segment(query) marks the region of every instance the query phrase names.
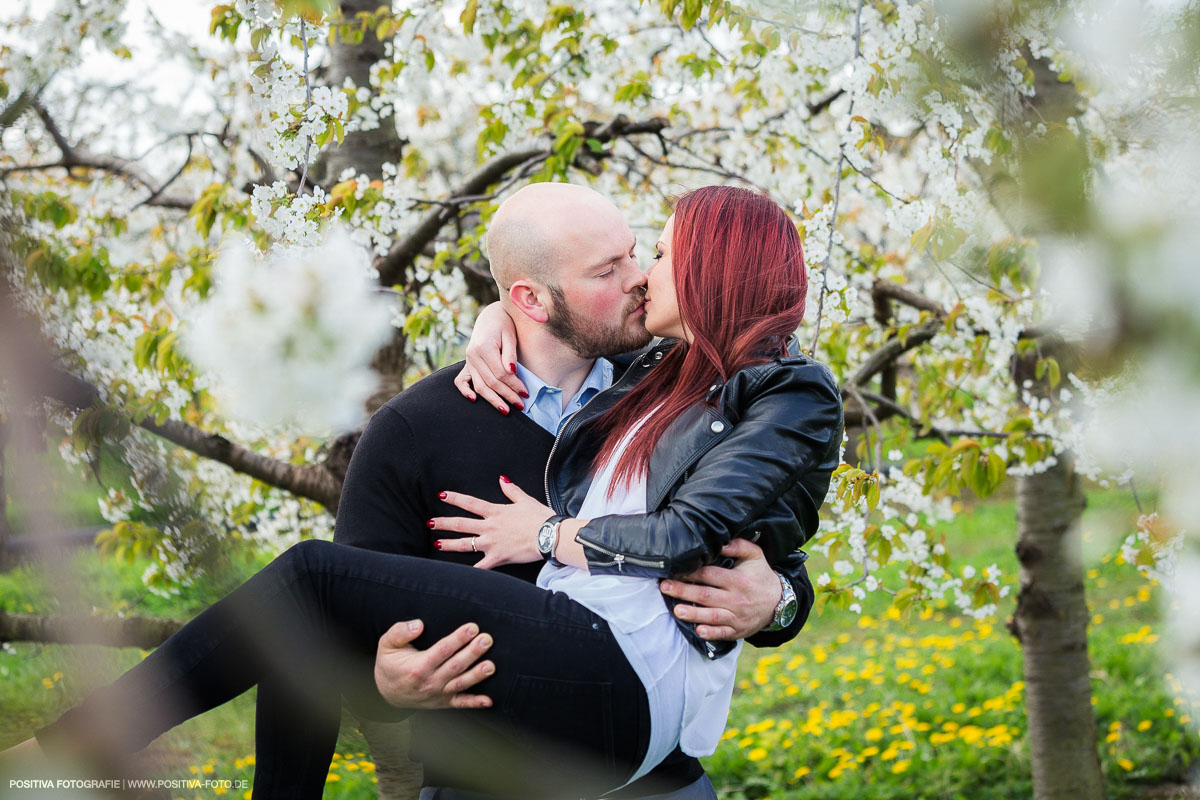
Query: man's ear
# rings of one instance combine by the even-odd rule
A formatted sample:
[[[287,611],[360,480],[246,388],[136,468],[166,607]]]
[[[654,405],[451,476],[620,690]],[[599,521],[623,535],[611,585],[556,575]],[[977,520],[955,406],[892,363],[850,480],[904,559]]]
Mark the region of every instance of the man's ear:
[[[549,311],[547,302],[549,297],[549,292],[546,286],[527,280],[517,280],[511,286],[508,293],[509,300],[516,309],[535,322],[544,323],[549,320]]]

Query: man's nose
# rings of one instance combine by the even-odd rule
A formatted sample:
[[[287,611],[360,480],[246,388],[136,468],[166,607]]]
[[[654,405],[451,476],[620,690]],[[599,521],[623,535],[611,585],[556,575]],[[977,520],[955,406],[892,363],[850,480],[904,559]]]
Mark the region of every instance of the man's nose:
[[[635,262],[632,268],[628,272],[624,289],[625,293],[630,293],[646,287],[647,283],[647,276]]]

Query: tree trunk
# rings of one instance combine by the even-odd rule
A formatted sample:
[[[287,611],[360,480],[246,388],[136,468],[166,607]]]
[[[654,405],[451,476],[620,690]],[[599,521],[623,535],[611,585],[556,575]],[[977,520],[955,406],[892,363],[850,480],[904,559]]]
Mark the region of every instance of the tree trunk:
[[[7,498],[5,484],[5,451],[6,425],[0,420],[0,570],[8,563],[8,557],[11,531],[8,520],[7,511]]]
[[[369,745],[376,768],[379,796],[383,800],[412,800],[418,796],[423,775],[421,765],[408,760],[409,726],[407,722],[388,724],[362,722],[360,728]],[[349,168],[375,178],[380,178],[383,163],[399,163],[403,152],[403,143],[398,134],[394,115],[382,118],[379,128],[369,131],[348,132],[341,145],[330,151],[324,161],[324,178],[327,185],[337,180],[342,172]],[[332,44],[328,80],[330,87],[337,91],[348,76],[357,87],[369,87],[370,66],[386,57],[385,42],[378,40],[374,30],[368,29],[361,44],[350,44],[337,39]],[[376,354],[372,366],[381,376],[381,385],[368,401],[367,410],[371,413],[401,390],[407,365],[406,338],[401,330],[396,328],[390,342]],[[379,0],[341,0],[342,16],[352,20],[358,12],[374,13],[380,6]]]
[[[408,757],[411,734],[410,720],[388,723],[359,718],[356,725],[370,745],[372,758],[376,768],[378,798],[416,798],[419,794],[423,778],[423,768],[420,763],[411,761]]]
[[[397,131],[395,117],[390,114],[381,119],[381,125],[373,130],[348,132],[340,146],[332,149],[325,155],[322,172],[325,183],[336,182],[343,171],[349,168],[379,179],[383,163],[398,163],[402,156],[404,143]],[[332,90],[339,91],[348,76],[356,87],[369,87],[370,67],[386,57],[386,42],[378,39],[374,29],[368,27],[361,44],[351,44],[336,38],[331,45],[327,83]],[[382,5],[378,0],[341,0],[342,16],[351,21],[360,11],[372,14]]]
[[[1087,643],[1088,610],[1084,590],[1084,576],[1079,520],[1086,501],[1069,455],[1061,454],[1058,464],[1043,474],[1018,478],[1017,514],[1019,528],[1017,554],[1020,561],[1020,589],[1016,612],[1010,626],[1023,649],[1027,715],[1035,800],[1092,800],[1106,797],[1097,749],[1094,713],[1092,708]]]

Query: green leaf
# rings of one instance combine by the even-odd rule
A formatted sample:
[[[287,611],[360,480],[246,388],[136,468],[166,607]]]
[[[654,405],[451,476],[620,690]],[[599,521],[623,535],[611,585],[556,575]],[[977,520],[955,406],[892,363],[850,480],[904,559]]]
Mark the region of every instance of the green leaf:
[[[460,20],[463,25],[464,31],[469,34],[473,32],[474,27],[478,10],[478,0],[468,0],[460,16]]]
[[[932,219],[915,232],[912,237],[910,243],[911,249],[915,252],[923,252],[927,245],[933,232],[933,221]]]

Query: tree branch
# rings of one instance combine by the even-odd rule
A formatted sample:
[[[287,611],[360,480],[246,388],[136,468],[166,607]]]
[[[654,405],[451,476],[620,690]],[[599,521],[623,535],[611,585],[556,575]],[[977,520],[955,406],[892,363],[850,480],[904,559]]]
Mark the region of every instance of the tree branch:
[[[274,459],[232,442],[221,435],[208,433],[181,421],[169,420],[160,425],[151,418],[139,420],[130,418],[134,424],[200,456],[220,462],[239,472],[273,486],[319,503],[336,515],[342,482],[322,464],[296,465]],[[51,370],[51,379],[43,388],[48,396],[75,409],[83,409],[99,402],[100,394],[97,388],[76,376],[60,370]]]
[[[892,280],[879,279],[872,285],[872,296],[877,301],[885,299],[895,300],[915,308],[928,311],[939,317],[944,317],[946,313],[945,309],[938,303],[906,288]]]
[[[154,178],[135,162],[118,156],[92,153],[81,145],[77,146],[70,144],[41,102],[35,99],[31,103],[62,155],[58,162],[40,165],[34,168],[60,167],[68,169],[77,167],[105,171],[128,178],[142,185],[153,194],[143,204],[189,211],[194,200],[177,195],[166,195],[162,193],[167,185],[158,186]]]
[[[462,207],[486,191],[490,186],[499,181],[511,170],[519,168],[531,162],[544,159],[553,154],[552,145],[539,142],[498,154],[480,166],[455,187],[448,199],[429,209],[411,231],[402,239],[393,244],[388,253],[376,262],[380,284],[387,286],[397,283],[406,268],[412,265],[427,244],[435,239],[442,227],[458,215]],[[605,122],[588,122],[584,124],[584,137],[602,142],[643,133],[659,133],[668,126],[668,121],[661,118],[632,122],[621,114]]]
[[[97,616],[61,616],[0,612],[0,642],[19,641],[70,644],[87,644],[148,649],[159,646],[186,623],[180,620],[142,617],[120,618]]]
[[[905,353],[930,340],[944,327],[944,323],[940,318],[925,323],[910,332],[903,341],[898,337],[893,337],[872,353],[845,381],[857,387],[865,386],[867,382],[889,364]]]

